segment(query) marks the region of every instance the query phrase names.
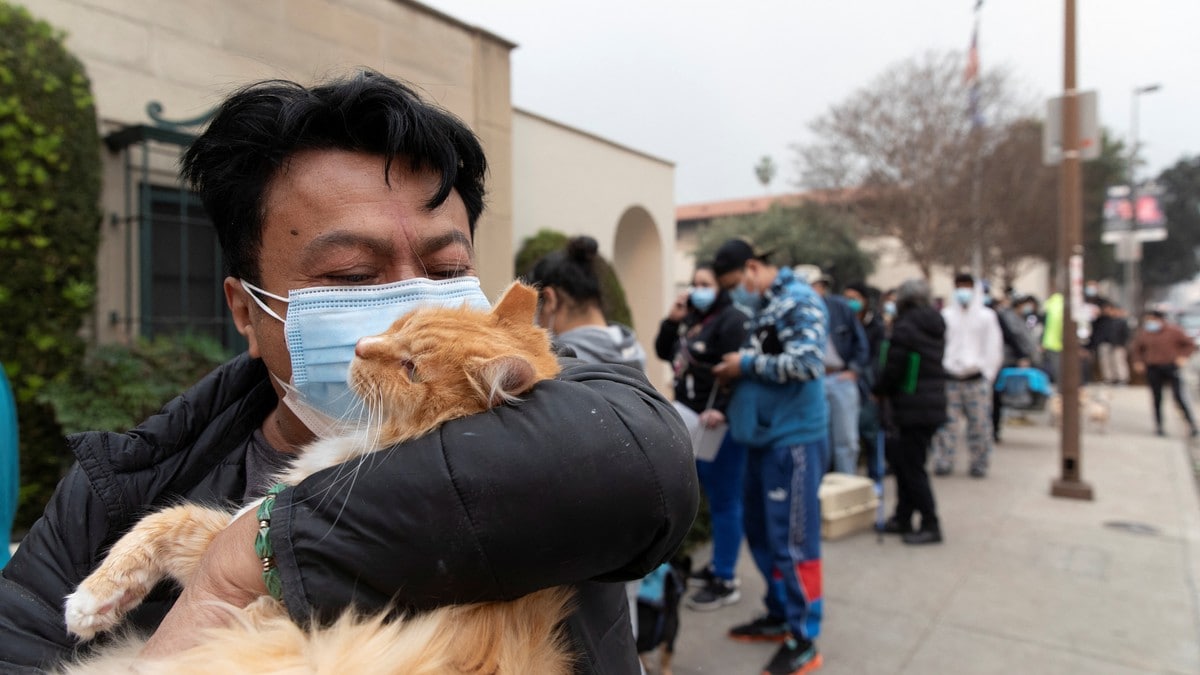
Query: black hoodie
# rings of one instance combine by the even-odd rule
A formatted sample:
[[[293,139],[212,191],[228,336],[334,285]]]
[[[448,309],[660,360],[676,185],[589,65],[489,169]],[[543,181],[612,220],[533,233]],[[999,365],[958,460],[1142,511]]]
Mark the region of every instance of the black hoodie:
[[[656,355],[673,365],[675,399],[698,413],[704,410],[715,385],[711,369],[727,353],[737,351],[744,341],[748,317],[732,303],[727,291],[721,291],[708,312],[700,312],[689,304],[690,311],[681,322],[663,319],[655,344]],[[729,400],[729,390],[717,392],[712,408],[723,412]]]
[[[874,390],[877,395],[888,398],[888,424],[897,427],[914,427],[937,428],[947,420],[945,387],[946,375],[942,364],[945,342],[945,323],[940,314],[930,307],[903,308],[893,323],[891,336],[881,350],[881,373]]]

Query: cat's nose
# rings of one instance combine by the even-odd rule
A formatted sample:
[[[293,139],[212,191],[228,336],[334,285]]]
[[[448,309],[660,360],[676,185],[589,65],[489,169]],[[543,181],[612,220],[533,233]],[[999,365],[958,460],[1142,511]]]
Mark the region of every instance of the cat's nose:
[[[360,338],[357,342],[355,348],[355,355],[360,358],[372,358],[372,356],[379,354],[379,350],[383,347],[385,340],[382,336],[371,336]]]

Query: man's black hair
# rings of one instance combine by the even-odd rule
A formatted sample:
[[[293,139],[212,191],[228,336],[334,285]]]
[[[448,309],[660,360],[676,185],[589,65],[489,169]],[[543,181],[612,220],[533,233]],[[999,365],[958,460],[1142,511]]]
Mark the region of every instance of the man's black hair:
[[[968,284],[973,286],[975,282],[974,278],[971,274],[967,273],[960,273],[955,276],[954,280],[954,284],[956,287],[962,284]]]
[[[484,207],[486,160],[478,138],[459,118],[424,99],[404,84],[373,71],[365,70],[351,76],[309,88],[284,79],[256,82],[234,93],[220,105],[206,131],[193,142],[182,159],[181,175],[199,194],[216,229],[223,252],[226,275],[258,282],[258,259],[262,238],[265,194],[268,183],[293,155],[303,150],[344,150],[381,156],[384,179],[388,181],[393,161],[405,162],[414,171],[429,171],[440,175],[440,184],[425,206],[430,209],[440,206],[454,188],[466,206],[471,236]]]
[[[594,238],[585,235],[572,238],[567,243],[565,248],[545,255],[536,262],[528,276],[527,282],[540,288],[552,287],[570,297],[574,302],[585,305],[592,304],[604,308],[599,271],[597,267],[598,243]]]

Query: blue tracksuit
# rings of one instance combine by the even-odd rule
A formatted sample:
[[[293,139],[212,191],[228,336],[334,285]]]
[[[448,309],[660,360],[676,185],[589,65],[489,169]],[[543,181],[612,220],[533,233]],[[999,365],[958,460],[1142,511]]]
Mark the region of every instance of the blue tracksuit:
[[[770,617],[787,621],[795,635],[811,640],[818,636],[822,612],[819,490],[828,444],[828,411],[824,388],[823,354],[828,328],[828,313],[821,298],[787,268],[781,268],[750,323],[749,336],[741,351],[741,373],[727,411],[732,437],[749,447],[744,505],[746,538],[756,563],[769,585],[765,601]]]

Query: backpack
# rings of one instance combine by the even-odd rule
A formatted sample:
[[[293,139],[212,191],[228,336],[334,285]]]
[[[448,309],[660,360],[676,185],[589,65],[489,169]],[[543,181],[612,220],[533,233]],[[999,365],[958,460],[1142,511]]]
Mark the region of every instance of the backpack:
[[[678,630],[679,607],[686,585],[681,572],[669,563],[664,563],[643,578],[637,599],[638,629],[636,644],[638,653],[650,651],[665,641],[673,642],[674,637]]]

